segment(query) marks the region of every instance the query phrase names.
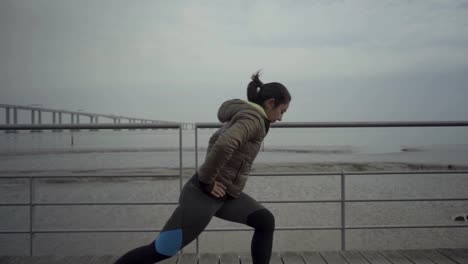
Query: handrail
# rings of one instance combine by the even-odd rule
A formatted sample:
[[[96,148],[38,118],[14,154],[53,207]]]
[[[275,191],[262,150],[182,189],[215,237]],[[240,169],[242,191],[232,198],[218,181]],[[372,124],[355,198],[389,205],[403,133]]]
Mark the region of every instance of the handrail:
[[[275,123],[271,124],[271,128],[352,128],[367,127],[365,128],[374,127],[443,127],[464,126],[468,126],[468,121],[459,120],[457,121],[398,121],[376,122],[289,122]],[[222,126],[222,123],[205,122],[201,123],[195,123],[197,128],[218,128]]]
[[[49,130],[72,129],[178,129],[183,125],[179,123],[163,124],[157,124],[153,123],[149,124],[125,123],[117,124],[110,123],[102,124],[94,124],[88,123],[90,124],[27,124],[5,125],[0,125],[0,130]]]

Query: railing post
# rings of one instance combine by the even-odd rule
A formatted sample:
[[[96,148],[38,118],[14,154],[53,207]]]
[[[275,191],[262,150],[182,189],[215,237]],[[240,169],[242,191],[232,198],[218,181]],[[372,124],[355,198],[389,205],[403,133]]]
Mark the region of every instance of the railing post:
[[[195,169],[198,170],[198,130],[197,123],[194,124],[195,140]]]
[[[182,124],[179,124],[179,176],[180,184],[179,195],[181,195],[183,183],[183,146],[182,139],[183,141],[182,130]],[[181,255],[183,253],[183,249],[181,249],[180,251]]]
[[[341,172],[341,250],[344,251],[346,250],[346,212],[345,208],[346,204],[345,199],[346,201],[345,194],[345,175],[342,169]]]
[[[195,169],[197,172],[198,168],[198,132],[197,123],[194,124],[195,140],[195,144],[194,148],[195,152]],[[196,241],[196,253],[199,254],[199,239],[197,236]]]
[[[182,128],[182,124],[180,124],[179,127],[179,164],[180,182],[180,194],[182,190],[183,180],[182,178],[183,174],[183,144],[182,139],[183,141]]]
[[[33,176],[30,176],[29,179],[30,190],[29,201],[29,205],[30,213],[29,211],[30,216],[29,223],[30,241],[30,256],[33,256],[33,196],[34,198],[33,193],[34,188],[33,183]]]

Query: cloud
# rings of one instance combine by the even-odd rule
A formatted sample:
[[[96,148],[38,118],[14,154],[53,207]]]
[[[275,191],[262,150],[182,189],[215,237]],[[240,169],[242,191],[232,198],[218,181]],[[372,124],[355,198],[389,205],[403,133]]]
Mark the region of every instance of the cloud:
[[[5,100],[22,100],[21,96],[60,94],[63,101],[83,98],[95,90],[99,97],[109,93],[123,101],[134,93],[134,101],[149,98],[179,98],[197,91],[201,98],[216,100],[230,96],[241,96],[252,72],[262,68],[264,81],[279,81],[288,84],[303,84],[295,89],[304,90],[317,84],[326,84],[327,89],[341,89],[351,83],[355,86],[364,85],[370,90],[376,79],[403,83],[407,76],[436,76],[448,72],[468,71],[468,18],[465,7],[467,2],[430,0],[420,1],[371,0],[337,1],[320,0],[310,1],[191,1],[176,2],[148,1],[129,2],[124,0],[106,1],[76,1],[0,0],[0,57],[3,62],[0,66],[1,97]],[[168,106],[167,101],[157,99],[161,105]],[[183,102],[190,105],[190,98]],[[46,100],[47,96],[41,96],[41,100]]]
[[[458,8],[463,9],[468,8],[468,2],[462,2],[458,4],[457,7]]]

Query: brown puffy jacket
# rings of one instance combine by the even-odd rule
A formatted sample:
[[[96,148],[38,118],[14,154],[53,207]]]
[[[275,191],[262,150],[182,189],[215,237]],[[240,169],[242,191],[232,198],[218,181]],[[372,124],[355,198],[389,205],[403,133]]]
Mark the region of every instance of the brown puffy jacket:
[[[197,171],[199,180],[202,184],[211,185],[215,179],[223,184],[227,187],[226,192],[233,197],[238,197],[244,187],[251,169],[253,162],[261,148],[261,144],[268,131],[270,123],[262,107],[253,103],[239,99],[234,99],[226,101],[222,104],[218,111],[218,117],[219,121],[225,124],[210,137],[206,158],[204,162]]]

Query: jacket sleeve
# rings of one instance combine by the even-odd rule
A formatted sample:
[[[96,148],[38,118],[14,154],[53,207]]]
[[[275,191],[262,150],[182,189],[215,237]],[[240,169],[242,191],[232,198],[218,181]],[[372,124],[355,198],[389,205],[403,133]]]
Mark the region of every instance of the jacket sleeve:
[[[211,149],[207,154],[205,161],[198,171],[199,179],[201,183],[210,184],[214,181],[224,166],[231,158],[234,152],[242,145],[257,136],[261,131],[261,125],[258,119],[249,115],[240,115],[234,122],[234,123],[221,134],[213,145]]]

